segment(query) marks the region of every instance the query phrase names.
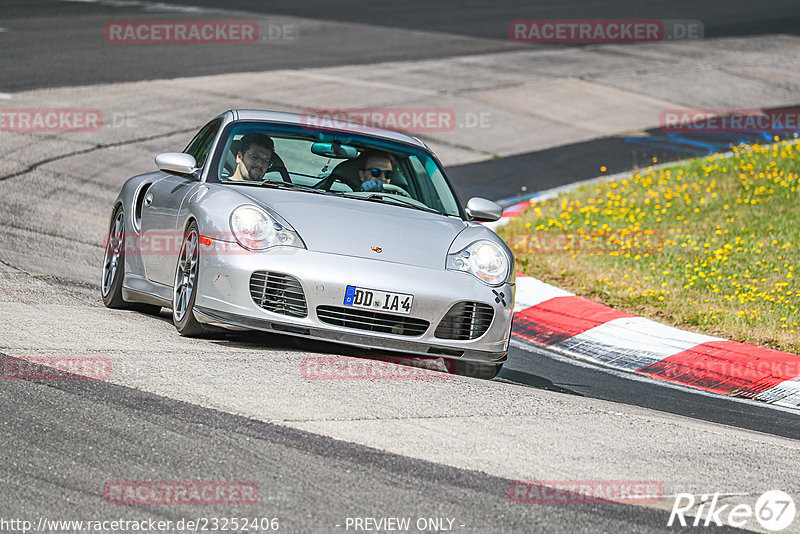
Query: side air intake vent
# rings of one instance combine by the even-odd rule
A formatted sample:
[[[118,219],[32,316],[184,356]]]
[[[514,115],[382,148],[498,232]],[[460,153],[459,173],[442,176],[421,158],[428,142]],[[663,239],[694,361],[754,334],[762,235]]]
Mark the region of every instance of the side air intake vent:
[[[492,307],[486,304],[474,302],[461,302],[452,306],[437,327],[434,336],[441,339],[460,340],[471,340],[482,336],[488,329],[493,319],[494,311]]]
[[[302,287],[297,279],[289,275],[280,273],[261,271],[256,271],[251,275],[250,284],[250,294],[256,304],[267,311],[294,317],[306,317],[308,313],[305,297]]]

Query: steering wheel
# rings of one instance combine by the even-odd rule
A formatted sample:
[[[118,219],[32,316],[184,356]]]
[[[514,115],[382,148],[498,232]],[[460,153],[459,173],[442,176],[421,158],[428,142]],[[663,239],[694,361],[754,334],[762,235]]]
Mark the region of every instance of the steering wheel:
[[[345,180],[336,175],[332,174],[322,179],[321,180],[312,186],[312,187],[317,189],[321,189],[325,191],[330,191],[335,183],[338,182],[349,186]]]
[[[405,189],[397,185],[391,184],[383,184],[382,188],[382,192],[388,193],[395,194],[409,198],[413,198]]]

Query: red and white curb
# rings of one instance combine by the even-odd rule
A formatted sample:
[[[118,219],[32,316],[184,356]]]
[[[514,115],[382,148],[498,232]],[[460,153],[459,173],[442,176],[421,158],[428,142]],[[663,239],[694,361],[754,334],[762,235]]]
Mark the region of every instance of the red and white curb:
[[[512,331],[513,337],[563,355],[718,394],[754,399],[791,408],[800,408],[800,356],[788,353],[680,330],[585,299],[526,275],[517,274],[515,314]]]

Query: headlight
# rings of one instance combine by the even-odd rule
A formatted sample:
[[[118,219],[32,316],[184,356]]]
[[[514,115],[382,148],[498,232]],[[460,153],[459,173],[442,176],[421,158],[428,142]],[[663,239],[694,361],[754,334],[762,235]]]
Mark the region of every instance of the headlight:
[[[234,209],[230,218],[230,224],[233,235],[242,247],[257,251],[276,246],[291,246],[305,248],[297,234],[293,229],[285,227],[272,218],[263,210],[254,206],[245,205]]]
[[[494,286],[506,282],[509,272],[509,261],[504,251],[493,242],[486,240],[479,240],[460,251],[448,254],[447,261],[447,269],[469,272],[487,284]]]

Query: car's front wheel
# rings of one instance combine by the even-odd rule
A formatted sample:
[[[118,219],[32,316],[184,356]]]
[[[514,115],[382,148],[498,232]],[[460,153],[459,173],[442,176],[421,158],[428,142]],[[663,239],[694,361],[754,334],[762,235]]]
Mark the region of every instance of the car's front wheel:
[[[193,309],[196,298],[199,267],[199,233],[196,223],[192,222],[186,230],[177,263],[173,290],[172,315],[174,324],[181,336],[194,337],[203,335],[206,331],[202,324],[198,322],[193,313]]]

